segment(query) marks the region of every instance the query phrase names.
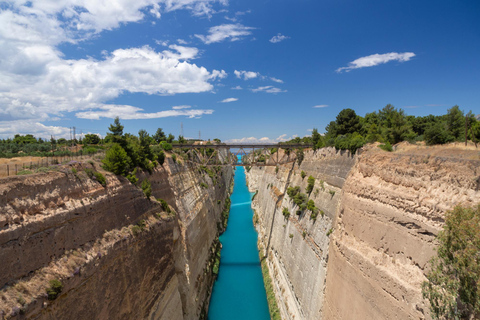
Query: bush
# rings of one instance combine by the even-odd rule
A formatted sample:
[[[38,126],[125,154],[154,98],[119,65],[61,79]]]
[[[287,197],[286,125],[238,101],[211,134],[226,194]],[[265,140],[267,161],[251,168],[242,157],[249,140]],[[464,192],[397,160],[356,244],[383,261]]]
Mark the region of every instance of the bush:
[[[300,176],[301,175],[302,180],[305,178],[306,174],[302,169]]]
[[[315,182],[315,178],[313,176],[309,176],[308,181],[307,179],[308,184],[306,188],[306,193],[310,195],[313,190]]]
[[[168,204],[165,200],[161,199],[157,199],[161,204],[163,210],[168,213],[171,213],[171,210]]]
[[[128,160],[128,156],[126,152],[119,144],[115,143],[106,153],[105,157],[102,161],[104,165],[104,169],[118,175],[123,175],[127,173]]]
[[[50,287],[46,288],[46,292],[49,300],[54,300],[57,298],[58,294],[60,294],[63,288],[63,286],[62,282],[56,279],[52,280],[50,280],[49,283]]]
[[[96,180],[104,187],[106,187],[106,178],[99,172],[95,172],[97,171],[93,172],[93,174]]]
[[[172,159],[175,164],[177,161],[177,159],[176,154],[172,154]]]
[[[137,169],[135,168],[132,173],[129,173],[126,177],[132,184],[136,185],[136,183],[137,183],[139,179],[136,177]]]
[[[394,151],[393,150],[391,144],[388,142],[384,143],[386,144],[380,144],[378,147],[385,151],[390,152]]]
[[[257,189],[252,197],[251,201],[255,201],[254,200],[258,193],[258,191]]]
[[[455,207],[452,212],[447,212],[443,229],[438,235],[438,242],[437,255],[430,260],[431,270],[426,274],[428,281],[422,282],[422,296],[430,301],[430,309],[434,318],[444,319],[480,319],[480,204],[473,208]]]
[[[444,124],[440,122],[438,122],[431,125],[425,130],[424,137],[425,141],[427,145],[444,144],[448,142],[453,141],[453,137],[450,137],[446,129]]]
[[[160,145],[162,148],[163,149],[166,151],[171,151],[173,149],[171,144],[165,141],[162,141],[160,144]]]
[[[290,213],[286,207],[283,207],[282,213],[286,220],[287,219],[288,219],[290,215]]]
[[[202,182],[201,181],[200,185],[202,188],[207,189],[208,187],[208,185],[206,183]]]
[[[141,187],[146,197],[149,199],[151,195],[152,190],[151,187],[151,183],[146,179],[142,181],[142,183]]]

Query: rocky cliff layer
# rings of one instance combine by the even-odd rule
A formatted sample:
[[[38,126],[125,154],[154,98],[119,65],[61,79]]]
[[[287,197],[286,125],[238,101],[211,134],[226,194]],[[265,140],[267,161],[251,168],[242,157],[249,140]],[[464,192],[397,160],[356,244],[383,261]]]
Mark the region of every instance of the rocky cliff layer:
[[[152,184],[152,197],[148,200],[140,189],[127,180],[102,171],[98,163],[72,163],[48,173],[2,179],[0,187],[0,256],[1,266],[0,317],[30,319],[77,319],[81,318],[112,319],[198,319],[206,305],[214,278],[211,271],[213,251],[216,247],[223,206],[229,191],[233,171],[229,168],[217,168],[213,179],[201,171],[168,158],[166,163],[151,174],[145,173],[139,174],[140,182],[147,178]],[[59,279],[65,287],[55,300],[48,300],[45,291],[52,279]],[[106,186],[102,185],[92,172],[98,171],[106,176]],[[154,199],[166,199],[169,209]]]
[[[480,160],[477,152],[467,152],[421,147],[409,147],[390,154],[371,145],[354,158],[348,153],[327,149],[306,152],[302,164],[280,166],[277,170],[271,167],[252,167],[248,174],[249,188],[259,191],[253,205],[259,217],[259,240],[264,247],[269,245],[268,264],[274,283],[278,303],[284,319],[413,319],[430,318],[427,305],[421,296],[420,285],[423,280],[429,258],[434,254],[436,236],[442,225],[445,212],[457,204],[471,204],[480,202]],[[285,192],[287,186],[299,186],[304,193],[309,175],[315,177],[315,187],[309,197],[324,214],[312,221],[309,210],[296,216],[297,207]],[[283,206],[289,210],[290,216],[287,220],[282,214]],[[302,170],[307,174],[303,180],[299,174]]]
[[[260,245],[264,248],[269,247],[268,262],[269,271],[272,277],[278,304],[283,319],[321,319],[321,311],[323,307],[329,244],[330,240],[327,234],[332,227],[341,194],[341,189],[349,172],[355,161],[347,152],[337,152],[333,149],[323,149],[314,153],[310,151],[305,153],[305,159],[300,166],[295,163],[277,167],[252,167],[247,174],[250,191],[259,191],[253,203],[253,207],[259,218],[258,228]],[[285,192],[288,186],[293,187],[299,186],[304,193],[309,175],[315,178],[315,184],[312,192],[309,197],[320,211],[316,219],[311,219],[310,213],[307,209],[300,215],[295,214],[298,208]],[[287,219],[282,213],[284,207],[291,213]],[[307,174],[303,179],[301,175],[303,170]]]

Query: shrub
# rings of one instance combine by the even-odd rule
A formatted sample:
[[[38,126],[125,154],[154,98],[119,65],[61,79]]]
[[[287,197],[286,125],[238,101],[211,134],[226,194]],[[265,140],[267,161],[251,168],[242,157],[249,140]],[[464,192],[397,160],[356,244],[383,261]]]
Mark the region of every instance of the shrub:
[[[292,239],[294,235],[291,233],[289,235],[290,240],[291,239]]]
[[[161,204],[163,210],[168,213],[171,213],[171,210],[168,204],[165,200],[161,199],[157,199]]]
[[[292,200],[300,191],[300,187],[298,186],[294,187],[288,187],[287,190],[287,194]]]
[[[384,143],[386,144],[380,144],[378,147],[385,151],[390,152],[394,151],[393,150],[391,144],[388,142]]]
[[[289,210],[285,207],[283,207],[282,213],[286,220],[287,219],[288,219],[290,215],[290,214]]]
[[[258,193],[258,190],[256,190],[256,191],[252,197],[251,201],[255,201],[254,200]]]
[[[142,183],[141,187],[146,197],[149,199],[151,195],[152,190],[151,187],[151,183],[146,179],[142,181]]]
[[[63,286],[62,282],[56,279],[54,279],[49,281],[49,287],[45,289],[49,300],[54,300],[57,298],[58,294],[60,294],[63,288]]]
[[[311,194],[312,191],[314,187],[315,182],[315,178],[313,176],[309,176],[307,181],[308,183],[307,187],[306,188],[306,193]]]
[[[177,161],[177,159],[176,154],[172,154],[172,159],[175,164]]]
[[[480,315],[480,204],[472,208],[466,208],[458,206],[446,214],[443,230],[438,235],[438,242],[437,255],[430,260],[431,269],[426,275],[428,281],[422,282],[422,296],[430,301],[430,309],[434,318],[447,319],[478,319]]]
[[[302,234],[303,239],[305,239],[305,238],[307,234],[305,230],[304,230]]]
[[[162,148],[163,149],[166,151],[171,151],[173,149],[171,144],[165,141],[162,141],[160,144],[160,145]]]
[[[126,174],[127,170],[128,162],[128,156],[126,152],[119,144],[116,143],[106,152],[105,159],[102,160],[104,169],[118,175],[122,175]]]
[[[126,177],[132,184],[136,185],[136,183],[137,183],[139,179],[136,177],[137,169],[135,168],[132,173],[129,173]]]
[[[275,173],[278,173],[279,169],[278,166],[276,166],[275,171]]]
[[[307,209],[311,211],[312,213],[316,208],[313,200],[309,200],[307,204]]]
[[[96,180],[104,187],[106,187],[106,178],[99,172],[95,172],[97,171],[93,172],[93,174]]]
[[[202,188],[207,189],[208,187],[208,185],[206,183],[202,182],[201,181],[200,185]]]
[[[333,228],[330,228],[328,232],[327,231],[326,235],[328,238],[333,232],[334,231]]]
[[[301,174],[302,181],[305,177],[306,175],[306,174],[302,169]]]
[[[334,196],[336,192],[335,191],[330,189],[329,192],[331,196],[332,199],[333,197]]]

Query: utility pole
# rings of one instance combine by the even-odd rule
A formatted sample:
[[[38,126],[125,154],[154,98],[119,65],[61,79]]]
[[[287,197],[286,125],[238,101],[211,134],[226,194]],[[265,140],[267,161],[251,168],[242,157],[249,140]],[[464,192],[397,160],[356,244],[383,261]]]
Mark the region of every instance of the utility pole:
[[[466,115],[465,118],[465,146],[467,146],[468,134],[468,115]]]

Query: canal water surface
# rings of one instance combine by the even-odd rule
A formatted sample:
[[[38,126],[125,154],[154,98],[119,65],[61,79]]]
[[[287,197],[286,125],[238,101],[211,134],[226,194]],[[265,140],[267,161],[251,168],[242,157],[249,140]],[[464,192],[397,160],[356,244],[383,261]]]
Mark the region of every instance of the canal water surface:
[[[253,211],[250,206],[252,194],[247,190],[245,172],[244,167],[236,167],[234,189],[231,198],[231,207],[227,230],[220,238],[222,245],[219,275],[213,287],[208,316],[208,320],[266,320],[270,318],[257,246],[257,233],[253,225]]]

